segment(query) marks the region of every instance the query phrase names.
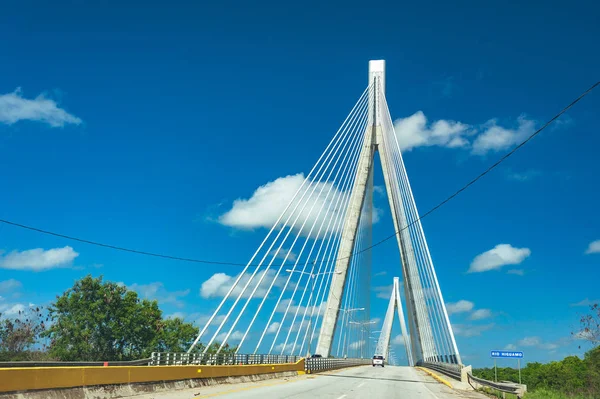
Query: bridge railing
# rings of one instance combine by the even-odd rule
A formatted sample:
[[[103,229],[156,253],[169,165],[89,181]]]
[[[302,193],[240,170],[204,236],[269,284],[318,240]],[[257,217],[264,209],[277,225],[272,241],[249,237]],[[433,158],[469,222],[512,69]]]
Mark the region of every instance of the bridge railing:
[[[459,364],[435,363],[427,362],[421,362],[417,365],[435,371],[460,381],[466,382],[476,390],[482,390],[488,393],[508,393],[513,394],[520,398],[526,393],[526,386],[527,385],[507,382],[494,382],[473,376],[470,365],[469,368]]]
[[[295,363],[302,358],[298,356],[277,355],[251,354],[223,354],[179,353],[153,352],[151,356],[149,365],[155,366],[174,365],[246,365],[275,364],[291,363]]]
[[[459,364],[440,363],[424,362],[418,362],[417,366],[424,367],[441,373],[455,379],[460,380],[462,379],[462,370],[463,366]]]
[[[143,359],[127,361],[56,361],[22,361],[0,362],[0,369],[5,368],[16,368],[39,367],[91,367],[114,366],[150,366],[151,358],[146,359]]]
[[[356,359],[322,358],[306,358],[305,361],[305,371],[309,373],[313,373],[317,372],[337,369],[357,366],[371,364],[372,359]]]
[[[513,383],[505,382],[494,382],[473,376],[470,372],[467,376],[469,384],[476,390],[481,390],[485,391],[489,393],[493,393],[493,391],[497,391],[505,393],[510,393],[515,395],[521,399],[526,392],[526,385],[522,384]]]

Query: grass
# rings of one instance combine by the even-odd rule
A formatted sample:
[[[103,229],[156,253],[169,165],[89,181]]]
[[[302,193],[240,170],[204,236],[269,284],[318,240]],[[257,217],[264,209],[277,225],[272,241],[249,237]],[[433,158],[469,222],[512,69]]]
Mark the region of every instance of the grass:
[[[534,391],[535,392],[527,393],[524,397],[524,399],[592,399],[599,398],[596,396],[587,395],[581,394],[569,394],[563,393],[542,388]]]
[[[490,387],[481,387],[479,390],[486,393],[486,394],[499,398],[514,399],[518,399],[517,395],[516,394],[506,393],[504,395],[506,395],[505,397],[502,392],[496,390]]]

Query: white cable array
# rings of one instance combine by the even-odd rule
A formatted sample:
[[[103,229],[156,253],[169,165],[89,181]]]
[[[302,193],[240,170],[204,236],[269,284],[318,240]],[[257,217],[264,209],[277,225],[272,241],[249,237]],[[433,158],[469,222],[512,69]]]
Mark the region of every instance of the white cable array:
[[[226,337],[218,351],[220,351],[234,329],[242,315],[245,311],[250,301],[253,297],[276,258],[275,257],[281,249],[287,237],[287,234],[286,236],[268,265],[246,302],[244,306],[239,313],[236,319],[228,332]],[[337,169],[336,175],[333,180],[333,184],[329,184],[329,189],[325,198],[322,203],[321,207],[318,212],[314,222],[310,228],[307,236],[310,237],[317,222],[321,220],[321,228],[325,220],[319,218],[334,188],[337,177],[339,173],[339,169]],[[299,229],[295,238],[291,245],[292,249],[301,235],[308,219],[306,218]],[[340,158],[337,158],[333,165],[329,174],[325,179],[327,183],[335,169]],[[264,296],[263,301],[268,295],[282,268],[279,268],[276,275],[273,279],[270,288]],[[320,198],[326,186],[324,183],[316,197]],[[314,241],[313,242],[313,249],[320,235],[321,229],[320,228]],[[313,202],[308,214],[311,215],[317,202]],[[248,332],[255,318],[258,313],[256,313],[246,332]],[[309,240],[306,240],[301,252],[300,257],[304,249]],[[284,264],[290,252],[288,251],[284,260]],[[302,211],[300,211],[296,218],[297,221],[302,212]],[[349,153],[347,153],[343,162],[344,163]],[[331,201],[329,201],[330,207],[329,205],[328,211],[331,207]],[[292,230],[288,230],[288,236]],[[310,258],[311,253],[309,253],[308,258]],[[309,203],[307,201],[304,206]]]
[[[284,325],[288,313],[291,306],[299,285],[296,285],[293,292],[292,297],[288,302],[286,309],[282,318],[282,320],[279,324],[278,329],[270,349],[268,353],[271,353],[277,339],[281,330]],[[270,318],[269,319],[269,323],[278,307],[283,295],[280,295],[276,305],[273,310]],[[300,279],[302,279],[302,276],[307,273],[306,271],[306,267],[309,263],[305,263],[303,268],[300,272]],[[293,274],[292,272],[288,278],[288,282],[286,282],[286,287]],[[283,350],[285,350],[287,343],[283,345]],[[296,270],[296,265],[294,265],[293,271],[297,271]],[[301,306],[302,300],[301,298],[301,303],[297,306]],[[304,292],[302,297],[304,297]],[[290,326],[290,331],[292,328]],[[305,292],[307,285],[304,291]],[[263,334],[264,337],[264,331]],[[288,336],[289,339],[289,333]],[[262,336],[261,339],[262,342]]]
[[[364,91],[338,130],[253,255],[231,286],[188,351],[192,351],[214,322],[218,325],[204,348],[203,354],[217,341],[221,341],[217,353],[233,340],[239,342],[236,351],[248,340],[258,338],[254,352],[258,352],[268,334],[275,333],[269,344],[269,355],[274,349],[283,354],[303,354],[306,343],[310,352],[315,335],[323,321],[322,311],[326,296],[337,277],[335,257],[342,241],[341,235],[365,144],[369,143],[366,133],[378,135],[380,155],[385,174],[389,199],[397,226],[400,230],[398,240],[400,247],[412,350],[415,360],[461,362],[431,257],[424,234],[385,96],[376,78],[373,85]],[[372,239],[373,196],[373,165],[370,165],[354,243],[353,255],[348,261],[345,287],[333,297],[342,307],[331,339],[337,338],[337,356],[371,356],[370,299],[371,255],[370,247]],[[250,333],[262,310],[269,308],[269,316],[260,336],[252,337]],[[379,121],[373,130],[367,127],[369,121]],[[285,279],[280,275],[284,269],[290,274]],[[244,325],[243,333],[235,330],[238,325]],[[281,318],[274,322],[275,314],[282,312]],[[229,299],[233,300],[227,309],[225,305]],[[284,340],[276,347],[279,336]]]
[[[367,102],[370,90],[367,88],[363,93],[342,125],[318,160],[294,195],[292,199],[265,237],[247,265],[238,276],[219,305],[190,348],[188,352],[192,350],[206,332],[208,328],[219,313],[225,303],[230,297],[247,271],[272,235],[275,229],[279,228],[279,232],[272,242],[250,278],[236,299],[235,303],[231,307],[206,347],[205,352],[214,341],[240,299],[258,272],[260,267],[287,226],[292,231],[294,224],[288,226],[289,221],[293,216],[312,186],[317,186],[320,182],[338,149],[343,146],[343,140],[347,139],[346,131],[348,130],[349,123],[356,115],[364,112],[363,108]],[[280,224],[282,219],[287,216],[287,218],[283,225]],[[272,255],[275,258],[281,248]],[[293,210],[289,212],[292,205],[295,205]],[[300,200],[297,199],[300,194],[303,194]],[[262,276],[266,275],[266,271],[264,271]],[[309,202],[309,197],[305,203]]]
[[[385,131],[388,137],[388,147],[392,148],[395,168],[402,187],[401,191],[408,217],[409,231],[416,250],[416,258],[420,271],[421,281],[425,282],[426,288],[426,300],[429,304],[428,309],[435,340],[435,352],[431,354],[427,360],[432,361],[449,361],[448,355],[455,355],[459,363],[460,359],[443,300],[427,244],[421,224],[418,220],[418,212],[404,165],[387,104],[382,94],[382,101],[385,105],[383,108],[385,112],[384,119],[387,125]],[[446,354],[445,358],[440,355]]]
[[[417,329],[420,340],[423,358],[429,358],[435,351],[435,346],[433,340],[433,334],[429,322],[429,317],[424,297],[423,289],[417,263],[414,255],[412,242],[409,231],[405,229],[400,232],[401,238],[401,244],[403,248],[403,264],[405,261],[408,271],[408,276],[405,276],[409,281],[415,307]],[[385,133],[381,135],[384,141],[381,156],[385,160],[388,167],[387,171],[391,186],[390,190],[399,222],[401,226],[405,226],[407,223],[406,213],[403,204],[401,192],[399,185],[399,178],[393,165],[390,145],[386,142],[388,141]]]
[[[321,300],[317,314],[317,318],[323,303],[322,301],[326,290],[320,290],[328,285],[323,283],[333,278],[334,270],[330,270],[322,271],[324,265],[328,265],[324,262],[321,262],[316,275],[321,276],[319,288],[317,293],[314,297],[314,302],[311,309],[311,303],[312,293],[304,312],[292,349],[293,354],[309,307],[311,310],[311,315],[308,320],[312,320],[316,306],[318,297],[321,296]],[[344,170],[348,172],[341,186],[342,192],[346,192],[352,186],[354,173],[358,164],[361,145],[364,137],[364,133],[359,136],[358,146],[355,146],[354,153],[350,159],[354,162],[351,167],[343,166]],[[366,123],[366,113],[364,118],[361,122],[359,129],[364,132]],[[309,332],[308,326],[299,352],[302,353],[304,344]],[[346,210],[350,197],[348,194],[343,205],[343,209]],[[319,259],[319,255],[325,241],[323,241],[315,258]],[[338,214],[338,220],[343,222],[342,214],[345,215],[345,212]],[[333,263],[329,265],[329,269],[333,269],[334,265]],[[310,342],[312,342],[314,333],[311,333]],[[314,328],[319,324],[316,321]],[[340,238],[339,233],[336,238]],[[328,278],[329,274],[333,277]],[[332,219],[328,221],[331,223]]]
[[[292,322],[292,326],[294,325],[299,311],[301,309],[305,295],[309,286],[308,283],[305,287],[301,297],[300,302],[296,309]],[[352,144],[355,144],[351,155],[356,156],[356,159],[358,159],[357,155],[361,145],[363,134],[357,135],[358,139]],[[294,342],[291,353],[294,353],[298,337],[303,325],[304,316],[298,330],[298,333]],[[315,247],[317,241],[315,239],[309,253],[308,258],[309,260]],[[292,328],[290,328],[283,347],[284,348],[286,347],[289,337],[292,331]],[[305,309],[305,313],[310,303],[313,293],[311,292],[307,302],[309,303]],[[321,241],[321,245],[317,254],[317,259],[324,244],[324,241]],[[314,280],[315,277],[309,277],[309,282],[312,287],[315,281],[310,282],[310,278]],[[321,229],[324,224],[324,220],[323,220],[320,227],[317,237],[320,233]],[[363,126],[359,124],[359,132],[364,130]],[[320,264],[319,273],[323,265],[322,261]],[[312,276],[314,269],[314,264],[311,271]],[[348,168],[344,168],[347,173],[349,170]],[[347,158],[342,164],[346,164]],[[337,178],[337,174],[334,180],[334,182]],[[349,173],[348,176],[352,176]],[[324,279],[326,277],[323,275]]]
[[[421,281],[424,282],[426,292],[425,299],[429,304],[428,308],[431,318],[434,337],[437,337],[436,342],[437,354],[441,345],[443,353],[449,353],[443,327],[440,323],[439,313],[437,310],[437,296],[432,294],[431,290],[432,286],[430,278],[430,271],[431,267],[427,263],[424,257],[422,234],[419,235],[414,224],[410,226],[418,216],[414,206],[410,206],[414,201],[410,191],[406,172],[401,163],[401,155],[397,144],[388,110],[386,121],[389,127],[385,132],[389,135],[394,135],[389,141],[393,149],[395,166],[401,179],[403,201],[407,210],[408,216],[409,229],[411,233],[416,254],[416,258],[421,270]],[[429,361],[435,360],[430,357]]]

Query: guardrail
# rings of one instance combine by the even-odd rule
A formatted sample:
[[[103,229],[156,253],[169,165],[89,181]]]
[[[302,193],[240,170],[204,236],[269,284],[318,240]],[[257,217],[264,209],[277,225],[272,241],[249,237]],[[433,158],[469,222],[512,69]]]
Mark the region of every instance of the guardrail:
[[[305,372],[310,373],[338,369],[348,367],[371,364],[372,360],[370,359],[349,359],[327,358],[306,358],[305,361]]]
[[[436,371],[448,376],[457,380],[462,380],[462,370],[463,366],[459,364],[436,363],[424,362],[420,362],[416,365],[423,367]]]
[[[275,355],[245,354],[224,354],[178,353],[152,352],[149,365],[155,366],[174,365],[248,365],[271,364],[296,363],[302,358],[299,356]]]
[[[295,363],[276,364],[232,365],[228,366],[220,365],[149,366],[82,367],[33,367],[19,368],[15,367],[0,369],[0,397],[5,393],[65,389],[69,389],[68,398],[79,398],[98,397],[111,398],[122,397],[125,391],[130,397],[138,393],[145,393],[169,389],[194,388],[212,383],[216,380],[225,379],[229,381],[233,378],[242,378],[250,376],[262,376],[279,373],[294,374],[305,370],[304,358]],[[41,394],[35,397],[59,397],[59,394]],[[120,389],[106,389],[105,386],[116,386]]]
[[[473,376],[470,367],[465,368],[464,366],[459,364],[433,363],[419,362],[418,365],[438,372],[457,380],[469,383],[475,390],[482,390],[491,393],[513,394],[518,398],[522,398],[526,392],[526,385],[522,384],[510,383],[505,382],[499,383],[490,381]],[[464,374],[467,381],[463,381],[463,374]],[[466,371],[463,373],[463,367]]]
[[[478,390],[483,387],[487,387],[500,392],[505,393],[514,394],[517,398],[522,398],[526,392],[526,385],[522,384],[512,383],[508,383],[504,382],[500,383],[490,381],[480,378],[474,376],[470,373],[468,373],[467,376],[469,384],[476,390]]]
[[[88,361],[90,362],[82,361],[29,361],[7,362],[0,362],[0,368],[16,368],[39,367],[80,367],[125,366],[150,366],[151,358],[146,359],[142,359],[129,361]]]

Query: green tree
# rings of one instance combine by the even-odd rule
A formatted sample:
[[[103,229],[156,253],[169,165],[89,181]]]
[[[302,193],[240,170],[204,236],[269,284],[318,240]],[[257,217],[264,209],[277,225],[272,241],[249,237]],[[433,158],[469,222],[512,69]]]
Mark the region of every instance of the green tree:
[[[597,346],[600,342],[600,304],[597,303],[589,306],[590,313],[586,315],[581,316],[580,321],[580,331],[571,334],[575,337],[575,338],[589,342],[593,346]]]
[[[3,318],[0,313],[0,360],[3,361],[33,360],[39,357],[39,350],[34,350],[34,347],[40,335],[45,329],[43,312],[43,308],[39,307],[30,307],[23,310],[19,311],[15,318]]]
[[[190,323],[186,323],[180,318],[165,319],[161,324],[160,329],[152,346],[153,351],[160,352],[184,352],[190,347],[199,332],[199,328]]]
[[[137,293],[115,283],[103,281],[102,277],[94,278],[89,275],[75,282],[74,286],[58,297],[48,310],[53,323],[43,335],[50,338],[50,354],[58,359],[66,361],[73,360],[95,361],[102,360],[129,360],[149,356],[163,325],[161,312],[156,301],[140,300]]]

